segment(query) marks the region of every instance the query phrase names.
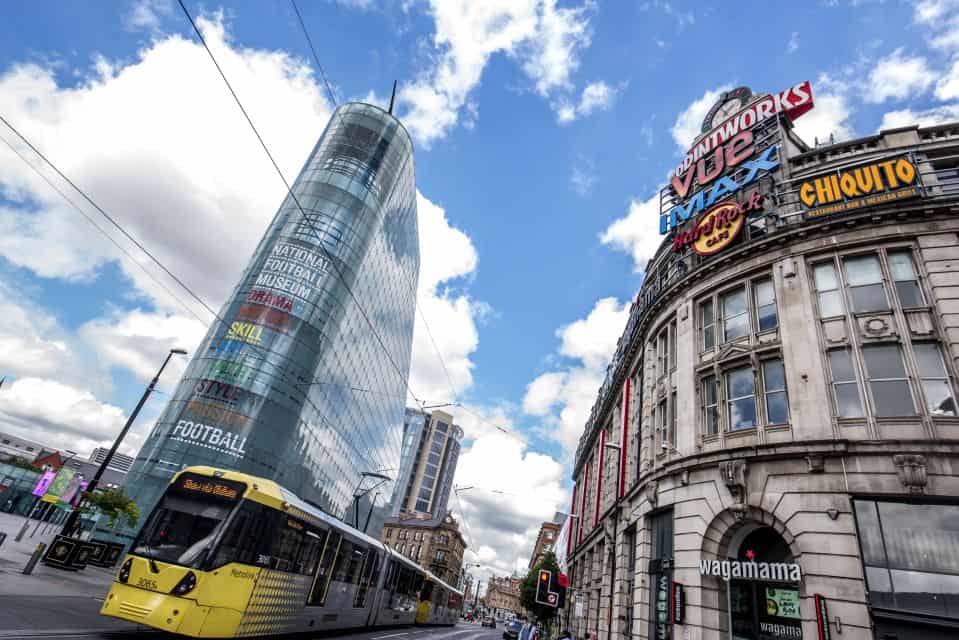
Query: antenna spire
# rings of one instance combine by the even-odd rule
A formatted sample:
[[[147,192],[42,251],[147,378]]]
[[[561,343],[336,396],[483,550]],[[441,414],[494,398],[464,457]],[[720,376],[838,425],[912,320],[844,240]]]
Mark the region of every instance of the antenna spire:
[[[392,115],[396,94],[397,84],[397,80],[394,80],[391,97],[388,112]]]

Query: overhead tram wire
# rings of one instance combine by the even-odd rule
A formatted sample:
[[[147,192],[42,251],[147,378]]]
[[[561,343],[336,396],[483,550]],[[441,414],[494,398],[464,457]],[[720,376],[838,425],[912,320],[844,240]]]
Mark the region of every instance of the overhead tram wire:
[[[9,122],[4,116],[0,115],[0,120],[6,126],[64,180],[120,232],[135,245],[182,288],[201,304],[213,317],[218,317],[217,313],[208,305],[179,278],[162,263],[135,238],[129,233],[112,217],[108,214],[68,177]]]
[[[31,162],[14,146],[4,137],[0,135],[0,139],[9,148],[65,201],[79,213],[98,231],[128,258],[134,264],[158,285],[174,300],[202,324],[208,322],[202,318],[179,297],[170,290],[156,275],[152,273],[124,247],[103,228],[85,211],[68,196]],[[159,390],[154,390],[159,393]]]
[[[196,301],[213,315],[215,322],[226,324],[225,320],[156,257],[146,249],[144,245],[129,233],[110,215],[72,180],[68,177],[22,133],[0,114],[0,120],[41,159],[104,217],[114,225],[150,259],[166,273]],[[6,139],[6,138],[0,137],[15,154],[82,215],[102,234],[123,252],[187,311],[208,328],[212,323],[203,319],[184,302],[164,285],[98,224],[78,205],[65,194],[24,156]],[[348,389],[353,392],[384,393],[347,384],[315,380],[305,384],[309,386],[316,384],[326,384]],[[246,343],[250,349],[249,355],[254,356],[267,363],[271,363],[270,353],[258,345]],[[262,374],[294,386],[298,384],[283,379],[281,376],[264,370]],[[324,423],[331,422],[307,396],[306,402],[317,411]],[[418,400],[407,385],[407,392]]]
[[[313,232],[318,241],[317,246],[325,256],[368,326],[372,334],[384,352],[388,361],[413,398],[419,403],[418,398],[409,386],[408,374],[403,374],[386,345],[350,286],[335,259],[323,245],[323,240],[321,234],[305,211],[262,137],[250,117],[196,24],[183,0],[178,0],[179,5],[192,27],[197,37],[207,52],[210,58],[260,144],[287,190],[288,194],[298,209],[303,220]]]
[[[295,0],[290,0],[296,14],[299,24],[311,51],[315,62],[320,74],[333,107],[337,107],[337,102],[336,98],[324,69],[318,57],[317,53],[304,22]]]

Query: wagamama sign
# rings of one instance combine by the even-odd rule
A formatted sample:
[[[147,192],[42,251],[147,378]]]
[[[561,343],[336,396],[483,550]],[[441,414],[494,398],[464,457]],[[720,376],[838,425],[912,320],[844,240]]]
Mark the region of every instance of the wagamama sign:
[[[801,581],[801,569],[798,563],[786,563],[731,560],[700,560],[700,575],[720,577],[724,580],[737,579],[765,580],[797,583]]]

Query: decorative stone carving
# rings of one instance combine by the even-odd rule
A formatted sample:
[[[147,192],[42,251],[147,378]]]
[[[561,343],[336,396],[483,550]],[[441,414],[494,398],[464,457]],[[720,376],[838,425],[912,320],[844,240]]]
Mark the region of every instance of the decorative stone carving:
[[[783,277],[787,279],[795,277],[797,274],[797,268],[795,259],[786,259],[781,262],[780,266]]]
[[[658,481],[653,480],[647,483],[645,490],[645,495],[652,508],[656,506],[658,502]]]
[[[824,473],[824,456],[817,454],[811,454],[806,456],[806,460],[809,468],[808,469],[809,473]]]
[[[841,344],[847,342],[846,325],[846,320],[843,318],[824,320],[822,322],[824,336],[827,343],[832,344]]]
[[[748,508],[746,504],[747,489],[746,486],[746,479],[748,468],[746,460],[739,460],[722,461],[719,464],[720,475],[734,499],[734,503],[730,508],[737,520],[742,521],[746,514]]]
[[[883,338],[893,336],[897,334],[895,321],[891,313],[876,314],[865,317],[859,317],[857,321],[859,325],[861,335],[865,338]]]
[[[883,318],[871,318],[864,322],[864,328],[867,333],[878,335],[885,333],[889,328],[889,323]]]
[[[928,482],[925,456],[917,454],[903,454],[893,456],[894,465],[896,466],[900,481],[907,490],[911,493],[923,493]]]

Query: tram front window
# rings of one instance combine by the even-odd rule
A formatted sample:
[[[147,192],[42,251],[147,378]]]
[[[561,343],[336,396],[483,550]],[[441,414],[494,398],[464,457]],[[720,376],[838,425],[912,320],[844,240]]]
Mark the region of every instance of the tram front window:
[[[204,560],[216,537],[219,528],[229,514],[233,505],[210,502],[193,496],[188,497],[167,494],[154,511],[132,546],[132,553],[158,561],[193,567],[199,566]]]

